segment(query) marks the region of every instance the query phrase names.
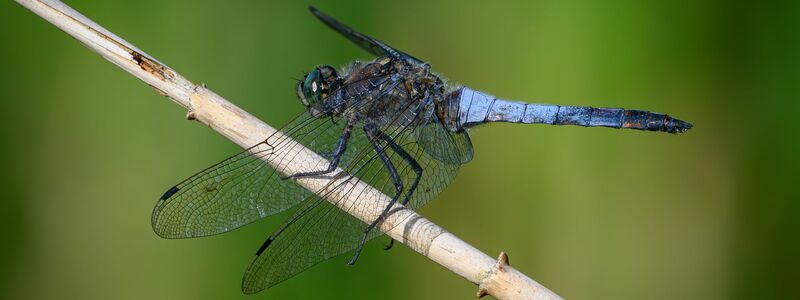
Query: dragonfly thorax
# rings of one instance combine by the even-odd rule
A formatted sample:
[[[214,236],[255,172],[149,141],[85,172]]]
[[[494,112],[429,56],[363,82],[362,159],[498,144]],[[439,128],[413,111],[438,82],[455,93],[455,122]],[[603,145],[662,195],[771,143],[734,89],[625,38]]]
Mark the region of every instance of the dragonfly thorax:
[[[381,127],[406,126],[410,124],[422,121],[422,115],[416,116],[441,102],[444,86],[441,80],[425,66],[411,63],[406,60],[400,59],[390,56],[381,56],[369,62],[361,62],[357,61],[344,71],[329,98],[323,100],[326,107],[332,108],[332,114],[348,119],[353,119]]]

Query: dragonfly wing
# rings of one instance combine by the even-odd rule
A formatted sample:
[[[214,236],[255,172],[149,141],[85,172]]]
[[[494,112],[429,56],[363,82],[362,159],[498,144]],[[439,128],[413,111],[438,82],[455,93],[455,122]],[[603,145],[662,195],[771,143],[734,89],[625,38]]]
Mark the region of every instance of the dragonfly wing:
[[[424,64],[422,61],[404,52],[397,50],[390,46],[378,40],[354,30],[317,9],[313,6],[308,6],[311,13],[332,29],[336,31],[364,50],[376,56],[390,55],[412,61],[418,64]]]
[[[245,293],[254,293],[279,283],[323,261],[353,250],[358,247],[367,224],[353,217],[320,196],[312,195],[285,225],[269,238],[259,250],[246,271],[241,287]],[[412,209],[416,209],[426,204],[440,193],[454,178],[460,165],[445,163],[438,159],[431,157],[416,140],[414,125],[405,126],[387,126],[380,129],[402,148],[424,169],[420,181],[407,206]],[[369,143],[363,130],[353,130],[350,142],[357,147],[348,146],[346,156],[341,165],[350,175],[349,180],[360,180],[390,196],[395,194],[395,186],[377,153]],[[388,155],[404,184],[403,197],[417,175],[407,161],[391,149],[386,142],[379,144],[379,149]],[[370,215],[379,215],[385,207],[376,207],[364,194],[346,196],[357,209],[365,211]],[[337,199],[352,192],[344,189],[352,185],[342,184],[327,190],[337,194]],[[376,229],[369,234],[368,240],[383,234]],[[426,114],[416,114],[418,118]]]
[[[473,159],[473,149],[469,135],[466,131],[458,133],[452,132],[446,129],[443,124],[437,121],[416,127],[415,134],[418,143],[425,151],[429,155],[434,158],[445,163],[458,165],[465,164]]]
[[[283,211],[301,202],[313,193],[301,187],[291,180],[281,180],[281,174],[262,160],[266,158],[284,164],[290,164],[295,158],[291,153],[297,153],[285,147],[301,147],[301,144],[317,152],[331,151],[328,147],[335,144],[341,133],[344,122],[335,123],[328,119],[316,119],[304,113],[285,127],[282,133],[300,143],[288,143],[286,138],[278,140],[278,135],[273,135],[263,142],[250,148],[190,177],[167,191],[156,204],[151,220],[154,231],[160,236],[167,238],[183,238],[213,235],[229,231],[270,215]],[[309,171],[323,169],[327,166],[308,166]],[[277,153],[283,153],[281,157],[271,157]]]
[[[279,233],[269,239],[256,255],[246,271],[242,283],[242,292],[249,294],[254,293],[282,282],[321,262],[354,249],[361,240],[366,224],[346,213],[324,199],[317,197],[309,199]],[[382,233],[374,230],[367,239],[372,239]]]
[[[436,116],[436,111],[435,106],[429,102],[422,112],[426,115],[423,119],[430,120],[424,124],[417,126],[414,130],[414,135],[417,142],[424,150],[428,155],[442,162],[449,164],[459,165],[468,163],[473,157],[473,149],[470,137],[466,131],[458,132],[453,132],[447,129],[445,125]]]

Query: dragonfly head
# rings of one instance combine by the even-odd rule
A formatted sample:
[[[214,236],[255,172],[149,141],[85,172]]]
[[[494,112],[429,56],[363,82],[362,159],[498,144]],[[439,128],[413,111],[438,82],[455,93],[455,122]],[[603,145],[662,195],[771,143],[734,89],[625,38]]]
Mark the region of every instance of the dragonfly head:
[[[312,115],[318,117],[326,115],[330,113],[325,101],[332,91],[332,87],[338,78],[338,74],[334,68],[327,65],[316,67],[316,68],[305,76],[303,80],[298,83],[297,90],[298,97]]]

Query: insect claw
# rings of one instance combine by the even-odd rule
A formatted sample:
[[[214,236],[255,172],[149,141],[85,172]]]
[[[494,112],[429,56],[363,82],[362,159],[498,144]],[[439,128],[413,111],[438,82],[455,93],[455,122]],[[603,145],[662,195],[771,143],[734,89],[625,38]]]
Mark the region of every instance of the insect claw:
[[[346,265],[350,266],[354,266],[356,262],[357,258],[358,257],[353,257],[351,260],[346,263]]]
[[[383,250],[389,250],[393,247],[395,240],[393,239],[392,238],[388,244],[384,246]]]

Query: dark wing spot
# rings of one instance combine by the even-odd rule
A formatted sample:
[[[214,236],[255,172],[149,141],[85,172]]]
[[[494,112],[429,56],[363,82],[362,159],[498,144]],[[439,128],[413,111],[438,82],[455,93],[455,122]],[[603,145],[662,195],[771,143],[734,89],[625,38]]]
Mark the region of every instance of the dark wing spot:
[[[271,243],[273,240],[273,238],[271,237],[265,241],[263,245],[259,248],[255,255],[258,256],[262,254]]]
[[[174,186],[164,193],[162,197],[160,199],[162,200],[166,200],[172,196],[179,191],[179,187],[178,189],[177,186]]]

